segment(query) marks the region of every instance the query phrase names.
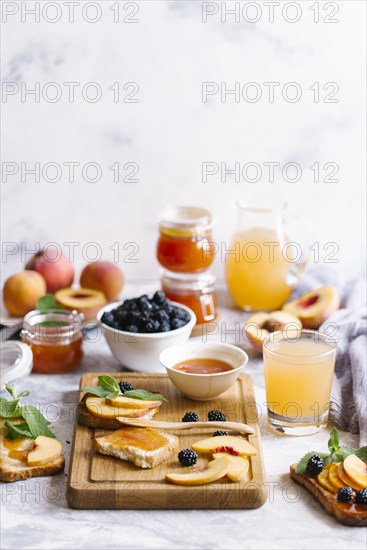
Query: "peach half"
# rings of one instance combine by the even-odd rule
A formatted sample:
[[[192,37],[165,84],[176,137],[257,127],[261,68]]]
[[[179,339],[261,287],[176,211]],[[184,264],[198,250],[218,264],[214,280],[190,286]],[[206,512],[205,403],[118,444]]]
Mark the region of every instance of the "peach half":
[[[80,289],[66,288],[57,291],[54,296],[57,303],[66,309],[75,310],[84,315],[84,319],[86,322],[94,320],[98,312],[106,303],[105,295],[101,292],[91,289]]]
[[[261,312],[251,315],[244,326],[244,332],[246,337],[257,351],[261,352],[263,342],[270,333],[285,329],[299,330],[302,329],[302,323],[296,316],[281,310],[269,313],[265,312]]]
[[[311,291],[296,299],[287,303],[283,307],[284,311],[297,317],[300,319],[304,328],[314,329],[318,329],[333,313],[339,309],[340,305],[340,298],[335,288],[329,285],[325,285],[315,290]]]

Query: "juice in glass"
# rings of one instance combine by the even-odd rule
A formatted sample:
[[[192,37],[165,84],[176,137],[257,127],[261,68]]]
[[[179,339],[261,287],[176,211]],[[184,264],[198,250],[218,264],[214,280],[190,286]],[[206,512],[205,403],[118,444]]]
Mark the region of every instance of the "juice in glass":
[[[336,353],[336,343],[328,341],[329,336],[310,330],[303,330],[293,337],[287,336],[286,331],[280,331],[269,335],[263,345],[264,367],[267,405],[268,409],[269,427],[278,433],[296,435],[307,435],[318,431],[326,426],[328,418],[329,406]]]

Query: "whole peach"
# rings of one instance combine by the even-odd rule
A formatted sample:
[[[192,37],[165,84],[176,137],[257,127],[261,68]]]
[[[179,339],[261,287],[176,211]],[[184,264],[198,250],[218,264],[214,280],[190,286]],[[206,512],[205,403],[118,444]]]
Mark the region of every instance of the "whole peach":
[[[47,292],[45,279],[40,274],[35,271],[22,271],[11,276],[6,280],[3,291],[3,298],[5,306],[11,316],[22,316],[34,309],[35,309],[37,300]]]
[[[40,252],[36,253],[26,265],[25,269],[37,271],[39,273],[43,276],[46,282],[48,293],[53,293],[62,288],[70,287],[72,285],[74,278],[74,269],[68,258],[62,255],[54,259],[50,259],[45,252],[41,250]]]
[[[98,262],[90,263],[82,271],[80,279],[80,284],[82,288],[89,288],[103,292],[108,301],[113,301],[118,298],[124,285],[124,276],[120,268],[114,263],[106,261],[100,261]]]

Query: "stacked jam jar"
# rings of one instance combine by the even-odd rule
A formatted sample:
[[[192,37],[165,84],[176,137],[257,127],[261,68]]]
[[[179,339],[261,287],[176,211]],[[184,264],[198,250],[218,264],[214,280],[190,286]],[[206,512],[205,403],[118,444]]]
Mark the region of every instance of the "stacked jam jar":
[[[212,229],[213,225],[211,213],[204,208],[176,206],[167,209],[160,215],[159,228],[160,234],[157,246],[157,257],[161,267],[161,285],[165,294],[170,300],[184,304],[193,310],[196,315],[198,325],[212,321],[216,318],[216,312],[215,277],[209,270],[214,260],[215,254],[215,245],[212,239]]]

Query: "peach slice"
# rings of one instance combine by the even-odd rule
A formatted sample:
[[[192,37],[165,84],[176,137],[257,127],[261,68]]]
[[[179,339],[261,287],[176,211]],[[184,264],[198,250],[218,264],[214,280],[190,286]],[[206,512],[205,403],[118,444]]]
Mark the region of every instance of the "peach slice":
[[[206,467],[193,470],[186,473],[174,473],[166,474],[165,479],[170,482],[179,485],[200,485],[209,483],[218,480],[226,475],[230,468],[230,461],[227,455],[224,455],[223,457],[210,461]]]
[[[29,467],[43,465],[53,461],[60,456],[62,449],[61,443],[57,440],[49,437],[43,436],[38,436],[34,442],[34,448],[28,454],[27,459],[27,463]]]
[[[227,453],[236,456],[253,456],[257,454],[256,448],[246,440],[240,437],[232,436],[219,436],[215,437],[211,437],[192,444],[192,449],[197,452],[210,453]]]
[[[244,326],[244,332],[246,337],[257,351],[262,352],[262,344],[264,340],[268,335],[268,334],[279,330],[288,329],[298,330],[302,329],[302,322],[295,316],[281,310],[270,313],[261,312],[251,315]]]
[[[54,296],[57,303],[65,308],[65,309],[76,310],[84,315],[84,320],[88,322],[94,320],[98,312],[107,302],[103,293],[92,289],[88,289],[84,288],[80,289],[68,288],[64,288],[56,292]]]
[[[156,401],[150,401],[135,399],[127,397],[122,396],[118,396],[118,397],[114,399],[110,399],[106,398],[106,404],[114,407],[130,409],[131,408],[136,409],[148,409],[153,408],[160,407],[163,402],[158,400]]]
[[[294,315],[300,319],[304,328],[318,329],[323,322],[327,320],[329,316],[339,309],[340,303],[340,299],[336,289],[332,286],[326,285],[315,290],[311,291],[296,299],[283,305],[283,310],[290,314]]]
[[[105,398],[97,397],[90,397],[86,399],[86,408],[91,414],[100,418],[113,419],[119,416],[136,418],[140,417],[144,415],[148,412],[148,409],[127,408],[117,407],[113,407],[107,404]]]
[[[367,464],[354,454],[350,454],[343,462],[343,467],[346,473],[351,480],[361,489],[367,488]]]
[[[330,483],[329,478],[329,474],[328,472],[329,468],[327,465],[317,477],[317,479],[320,485],[325,489],[334,495],[337,491],[337,489]]]
[[[353,480],[351,480],[345,472],[342,462],[338,466],[338,475],[341,481],[343,482],[344,486],[348,486],[357,491],[361,489],[360,488]]]
[[[328,471],[328,479],[329,481],[337,491],[341,488],[345,486],[343,482],[340,478],[338,474],[338,465],[334,463],[332,463],[329,468]]]
[[[243,456],[236,456],[225,453],[214,453],[213,456],[214,459],[218,459],[224,456],[228,456],[230,463],[230,467],[226,475],[230,480],[234,481],[238,481],[244,478],[247,474],[249,470],[249,461],[247,457]]]

